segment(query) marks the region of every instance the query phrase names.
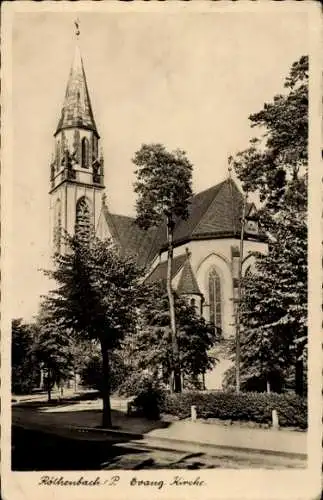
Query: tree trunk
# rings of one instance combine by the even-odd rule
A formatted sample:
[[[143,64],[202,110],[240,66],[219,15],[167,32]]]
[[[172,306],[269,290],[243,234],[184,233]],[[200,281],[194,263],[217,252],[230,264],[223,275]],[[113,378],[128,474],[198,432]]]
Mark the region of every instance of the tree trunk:
[[[102,427],[108,428],[112,426],[111,411],[110,400],[110,368],[109,351],[107,347],[103,341],[101,341],[101,348],[103,368],[102,393],[103,404],[102,421]]]
[[[42,391],[44,388],[44,371],[42,367],[40,369],[40,376],[39,387]]]
[[[170,215],[167,219],[168,254],[167,257],[167,292],[169,304],[170,312],[171,331],[172,339],[172,348],[173,366],[172,366],[174,381],[174,392],[181,392],[182,388],[181,379],[181,373],[179,359],[179,350],[176,329],[175,306],[174,295],[171,282],[172,274],[173,248],[173,235],[174,223]]]
[[[48,402],[52,401],[51,400],[51,388],[52,390],[51,383],[51,377],[50,368],[47,368],[47,378],[46,382],[47,388],[47,392]]]

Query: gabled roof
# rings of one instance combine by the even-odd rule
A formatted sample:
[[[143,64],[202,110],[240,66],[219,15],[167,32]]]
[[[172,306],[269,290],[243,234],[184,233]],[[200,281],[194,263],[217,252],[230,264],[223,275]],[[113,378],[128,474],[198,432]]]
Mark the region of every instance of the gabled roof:
[[[193,196],[190,201],[188,220],[179,219],[175,222],[174,235],[174,247],[193,240],[217,238],[240,237],[243,200],[242,194],[232,179],[227,180]],[[134,218],[110,213],[105,206],[104,211],[106,220],[112,236],[119,244],[123,251],[136,257],[139,266],[148,266],[158,254],[167,249],[167,235],[166,224],[162,223],[159,227],[143,230],[137,225]],[[253,208],[254,204],[248,204],[247,213]]]
[[[76,46],[74,58],[70,72],[66,90],[64,103],[62,108],[61,115],[55,134],[56,135],[61,130],[73,127],[79,127],[91,130],[98,134],[92,110],[82,59],[78,46]]]
[[[179,245],[189,241],[202,239],[228,237],[232,237],[236,236],[240,233],[241,227],[240,219],[242,214],[243,198],[242,194],[232,179],[228,179],[214,186],[193,196],[190,201],[189,214],[187,220],[178,219],[175,224],[174,235],[174,246]],[[167,245],[166,238],[160,237],[160,249],[165,249]],[[167,234],[163,224],[160,228],[160,233]]]
[[[147,283],[162,282],[166,282],[167,274],[167,260],[158,264],[153,270],[150,275],[146,278],[145,282]],[[183,266],[187,258],[186,254],[182,254],[173,258],[172,267],[172,274],[171,278],[173,279],[178,273]]]
[[[240,220],[243,201],[243,197],[236,185],[230,178],[196,195],[192,198],[189,210],[189,218],[185,221],[181,220],[176,225],[174,233],[174,242],[190,239],[198,239],[205,236],[227,236],[236,234],[240,229]]]
[[[187,294],[192,295],[202,295],[197,282],[190,263],[189,258],[187,258],[180,276],[179,282],[176,290],[179,295],[183,295]]]
[[[109,212],[107,207],[103,205],[103,210],[104,216],[113,240],[117,242],[120,248],[125,255],[130,255],[136,258],[138,265],[144,267],[151,261],[154,255],[150,256],[154,246],[156,232],[156,228],[145,230],[140,229],[136,223],[134,218],[128,216],[113,214]]]

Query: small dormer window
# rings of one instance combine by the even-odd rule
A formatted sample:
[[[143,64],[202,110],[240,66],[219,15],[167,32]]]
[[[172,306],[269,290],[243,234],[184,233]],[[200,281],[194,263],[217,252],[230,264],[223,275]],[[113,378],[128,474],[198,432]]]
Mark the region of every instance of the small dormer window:
[[[81,164],[82,168],[88,168],[89,164],[89,143],[87,138],[85,137],[83,137],[81,143]]]

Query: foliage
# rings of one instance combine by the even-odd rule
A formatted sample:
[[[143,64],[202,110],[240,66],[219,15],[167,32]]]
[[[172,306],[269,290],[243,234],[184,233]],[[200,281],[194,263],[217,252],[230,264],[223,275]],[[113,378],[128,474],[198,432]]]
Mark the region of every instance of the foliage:
[[[280,426],[285,427],[287,426],[298,427],[304,430],[307,426],[307,406],[306,399],[293,394],[259,393],[250,392],[246,393],[222,392],[194,392],[179,394],[168,394],[164,397],[161,411],[166,414],[175,415],[181,418],[189,418],[192,404],[196,406],[197,414],[198,418],[216,418],[225,420],[240,421],[250,421],[270,424],[272,417],[272,410],[276,409],[278,413]]]
[[[303,168],[307,167],[308,123],[308,56],[303,56],[293,64],[289,75],[286,79],[285,84],[286,91],[284,94],[276,95],[271,103],[265,103],[263,110],[250,116],[251,126],[259,129],[264,132],[262,136],[251,139],[249,148],[239,153],[234,160],[234,167],[245,191],[250,192],[258,191],[260,198],[266,205],[266,209],[275,208],[290,186],[289,182],[297,179]]]
[[[104,343],[111,350],[118,347],[125,331],[134,326],[134,313],[137,294],[136,287],[138,272],[132,259],[128,257],[122,257],[111,240],[102,241],[94,237],[90,244],[86,244],[75,237],[67,239],[70,249],[65,255],[57,255],[54,270],[45,272],[58,283],[58,287],[48,295],[48,300],[53,311],[59,317],[66,328],[70,328],[82,338],[94,339]]]
[[[192,165],[188,160],[184,151],[178,150],[168,152],[164,146],[160,144],[144,145],[135,154],[133,161],[137,168],[136,173],[135,191],[138,196],[136,203],[137,221],[140,227],[147,229],[162,222],[166,222],[168,242],[167,275],[166,285],[170,316],[170,328],[172,343],[171,355],[169,358],[173,379],[171,386],[176,392],[181,392],[181,374],[179,354],[179,348],[176,327],[175,302],[172,286],[173,235],[176,219],[186,219],[188,215],[189,200],[192,195]]]
[[[82,384],[86,387],[96,389],[102,392],[102,374],[103,370],[102,363],[102,358],[100,352],[97,351],[92,353],[92,355],[87,357],[87,359],[80,373]],[[110,358],[111,367],[110,368],[111,373],[110,378],[110,387],[111,393],[117,391],[124,381],[129,372],[123,361],[122,356],[117,352],[112,352]]]
[[[132,364],[136,372],[144,370],[149,370],[155,378],[159,377],[167,384],[172,369],[170,361],[172,354],[172,349],[168,302],[164,287],[160,284],[154,284],[148,288],[148,292],[138,311],[138,325],[136,331],[126,338],[128,355],[132,360]],[[175,308],[177,320],[177,334],[179,349],[181,372],[188,379],[203,374],[214,365],[215,361],[209,354],[210,348],[214,346],[217,339],[215,331],[205,321],[203,317],[197,316],[195,308],[189,305],[184,298],[175,296]]]
[[[12,375],[11,379],[12,383],[12,392],[18,394],[26,394],[31,392],[37,385],[39,374],[36,365],[35,358],[33,352],[33,343],[34,325],[23,323],[22,319],[12,319],[12,341],[11,346],[12,354],[11,361]]]
[[[151,420],[158,420],[160,416],[160,410],[163,404],[164,399],[166,393],[159,381],[148,375],[142,378],[140,389],[138,386],[138,388],[136,397],[133,403],[136,408],[147,418]]]
[[[243,327],[241,338],[241,372],[244,379],[264,378],[271,384],[283,385],[285,376],[291,365],[295,365],[295,389],[300,395],[303,390],[303,367],[306,356],[307,330],[307,160],[308,124],[308,57],[304,56],[293,65],[285,83],[286,93],[274,97],[273,103],[265,104],[263,110],[249,117],[252,127],[258,127],[264,134],[259,138],[253,138],[248,149],[238,154],[234,161],[234,166],[238,176],[246,190],[258,193],[263,204],[259,214],[259,224],[269,237],[268,255],[257,255],[257,262],[253,272],[245,277],[243,285],[244,290],[241,307],[241,320]]]
[[[73,341],[70,330],[65,328],[60,318],[54,315],[49,302],[45,299],[41,305],[40,313],[37,318],[36,327],[33,350],[38,361],[44,369],[45,373],[45,383],[48,393],[48,398],[51,399],[51,390],[55,384],[60,385],[66,380],[71,377],[73,364],[72,347]]]
[[[81,339],[93,339],[98,341],[101,349],[103,373],[102,378],[103,413],[103,426],[111,426],[110,393],[111,374],[110,363],[111,352],[119,348],[125,333],[135,328],[137,299],[140,295],[138,282],[139,274],[133,260],[128,257],[122,257],[118,250],[110,240],[102,241],[94,238],[89,242],[79,240],[75,237],[67,240],[69,250],[63,255],[57,255],[54,269],[46,273],[57,282],[57,288],[50,293],[47,300],[54,317],[59,318],[64,328],[69,329]]]
[[[135,154],[133,161],[137,168],[135,172],[137,179],[135,186],[135,191],[138,195],[136,206],[138,216],[137,220],[140,226],[144,228],[148,228],[154,225],[158,225],[164,218],[170,214],[174,217],[186,218],[188,215],[188,205],[189,199],[192,195],[191,179],[192,173],[192,166],[188,160],[184,151],[178,150],[168,152],[164,146],[160,144],[144,144]]]

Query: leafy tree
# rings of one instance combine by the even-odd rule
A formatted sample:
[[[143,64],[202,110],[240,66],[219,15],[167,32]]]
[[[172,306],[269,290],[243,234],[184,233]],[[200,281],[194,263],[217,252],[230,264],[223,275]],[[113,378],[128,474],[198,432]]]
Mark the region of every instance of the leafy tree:
[[[136,333],[129,335],[126,339],[128,355],[132,360],[134,372],[149,370],[156,379],[160,378],[167,384],[172,373],[172,367],[170,362],[172,351],[171,332],[169,318],[170,314],[168,304],[168,297],[161,285],[156,285],[149,288],[149,293],[146,300],[142,303],[138,314],[139,318]],[[209,355],[209,351],[218,339],[214,328],[207,324],[204,319],[196,314],[194,307],[190,306],[184,298],[175,295],[175,309],[177,321],[177,334],[182,375],[187,379],[193,379],[197,380],[199,375],[203,374],[214,365],[215,359]]]
[[[34,325],[23,323],[23,319],[12,319],[12,341],[11,345],[12,351],[11,365],[12,369],[12,391],[15,393],[30,393],[33,388],[37,385],[38,372],[33,353],[34,333]]]
[[[250,147],[239,153],[234,160],[234,168],[246,192],[258,192],[267,214],[274,215],[278,209],[283,207],[286,201],[290,203],[295,195],[302,195],[303,200],[299,199],[306,207],[306,192],[302,188],[306,179],[305,173],[307,166],[308,155],[307,151],[308,139],[308,56],[302,56],[299,61],[295,62],[292,66],[290,73],[285,82],[285,93],[276,95],[271,103],[265,103],[263,110],[250,116],[251,127],[257,127],[263,134],[250,140]],[[293,191],[294,183],[298,184],[299,193]]]
[[[73,340],[70,329],[66,329],[61,319],[55,315],[52,309],[50,301],[46,300],[41,305],[41,309],[37,319],[35,336],[33,350],[38,360],[42,365],[45,372],[45,384],[47,391],[49,402],[51,399],[51,393],[55,383],[59,388],[69,378],[72,376],[73,361]]]
[[[268,256],[258,256],[255,271],[244,278],[244,293],[241,305],[241,318],[244,328],[241,340],[241,367],[247,378],[264,377],[270,385],[271,380],[283,380],[286,372],[293,363],[295,367],[296,391],[301,394],[303,390],[303,367],[306,356],[307,326],[307,156],[308,116],[308,57],[304,56],[293,64],[285,83],[286,93],[275,96],[272,103],[265,104],[263,110],[249,117],[252,127],[257,127],[264,133],[258,138],[252,139],[250,147],[238,154],[234,161],[234,166],[238,176],[242,182],[245,190],[258,193],[262,202],[262,207],[259,213],[259,222],[262,230],[267,232],[269,240]]]
[[[102,357],[98,349],[93,351],[87,358],[80,371],[82,383],[86,386],[102,391],[102,375],[103,371],[102,362]],[[113,351],[110,356],[110,389],[112,393],[118,390],[124,381],[129,375],[129,366],[125,363],[122,351]]]
[[[64,327],[70,329],[82,339],[94,339],[98,341],[101,349],[103,377],[102,382],[102,392],[103,404],[102,425],[110,428],[112,424],[111,417],[110,398],[111,374],[110,359],[111,353],[119,347],[124,334],[134,328],[136,303],[139,295],[138,290],[138,271],[133,261],[129,258],[122,257],[111,241],[101,241],[94,238],[90,243],[73,237],[68,239],[69,251],[63,255],[57,255],[55,269],[46,273],[57,282],[57,288],[49,294],[48,301],[55,317],[59,318]]]
[[[183,151],[179,150],[168,152],[162,144],[144,144],[135,154],[133,161],[137,168],[136,173],[135,191],[138,196],[136,204],[137,214],[137,221],[140,227],[147,229],[166,221],[168,245],[167,290],[169,304],[172,344],[171,361],[175,392],[181,392],[181,370],[179,356],[179,349],[177,336],[174,297],[171,283],[173,252],[173,234],[175,223],[178,218],[187,219],[188,213],[189,199],[192,195],[191,179],[192,175],[192,166]]]
[[[73,335],[73,340],[71,344],[72,366],[72,370],[74,378],[74,386],[75,392],[77,389],[77,385],[78,375],[81,379],[81,384],[83,380],[83,375],[87,368],[91,363],[92,360],[101,359],[100,348],[96,341],[85,338],[80,338],[80,336],[75,333]],[[99,377],[102,379],[102,361],[101,363],[101,368],[97,375]],[[85,385],[91,386],[91,384],[87,384]]]

